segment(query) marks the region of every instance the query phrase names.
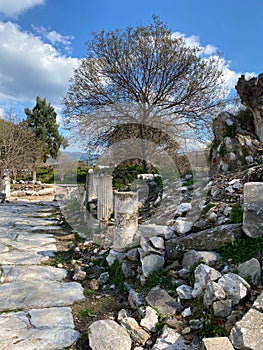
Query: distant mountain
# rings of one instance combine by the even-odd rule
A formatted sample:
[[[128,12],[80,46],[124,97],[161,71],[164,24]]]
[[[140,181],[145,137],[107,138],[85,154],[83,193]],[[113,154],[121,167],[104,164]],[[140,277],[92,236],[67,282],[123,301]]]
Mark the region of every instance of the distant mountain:
[[[75,151],[72,152],[68,151],[62,151],[62,153],[68,156],[74,160],[80,160],[88,163],[92,163],[96,162],[96,160],[99,156],[99,155],[91,157],[88,153],[86,153]]]

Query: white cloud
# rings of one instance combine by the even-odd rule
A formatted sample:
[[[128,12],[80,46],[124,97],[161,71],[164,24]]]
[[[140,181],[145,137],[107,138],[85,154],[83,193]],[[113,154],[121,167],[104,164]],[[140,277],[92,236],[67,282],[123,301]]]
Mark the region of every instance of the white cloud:
[[[43,42],[38,38],[27,32],[23,32],[20,27],[10,22],[4,23],[0,21],[0,98],[1,102],[16,101],[24,102],[29,101],[35,101],[36,96],[45,97],[49,103],[60,105],[61,99],[65,94],[68,87],[69,80],[73,73],[74,68],[78,67],[79,61],[77,58],[66,57],[62,55],[52,46]]]
[[[183,37],[187,46],[194,47],[196,47],[200,49],[200,54],[206,56],[208,60],[209,58],[214,56],[218,54],[218,49],[214,45],[208,44],[206,46],[202,46],[199,37],[195,35],[187,36],[186,35],[179,32],[174,32],[172,36],[176,38],[179,37]],[[243,73],[236,72],[230,69],[230,67],[231,61],[227,62],[222,56],[219,61],[220,67],[222,69],[223,73],[223,78],[226,89],[230,92],[231,89],[234,89],[238,79]],[[248,79],[256,75],[255,74],[255,73],[246,72],[245,75],[246,79]]]
[[[217,48],[213,45],[209,44],[203,47],[200,42],[200,41],[199,37],[195,35],[187,36],[186,35],[179,32],[174,32],[173,35],[174,38],[183,37],[184,40],[187,46],[193,47],[197,47],[201,50],[200,54],[201,53],[205,55],[211,55],[216,53],[217,52]]]
[[[59,49],[62,48],[67,52],[71,52],[71,43],[74,38],[73,36],[68,36],[70,35],[65,36],[55,31],[48,31],[45,27],[32,25],[32,28],[37,35],[40,35],[43,41],[46,41],[50,43],[54,46]]]
[[[5,115],[4,109],[0,108],[0,119],[4,119]]]
[[[9,17],[15,17],[22,13],[23,12],[37,5],[43,5],[45,2],[45,0],[0,0],[0,12]]]

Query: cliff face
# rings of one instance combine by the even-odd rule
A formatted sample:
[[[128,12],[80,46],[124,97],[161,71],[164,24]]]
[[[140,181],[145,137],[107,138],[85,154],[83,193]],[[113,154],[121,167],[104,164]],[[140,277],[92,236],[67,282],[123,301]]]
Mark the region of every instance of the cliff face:
[[[261,74],[256,78],[252,78],[248,80],[245,79],[244,74],[240,77],[236,86],[236,89],[241,99],[241,102],[253,113],[255,129],[255,133],[261,142],[263,144],[263,74]]]

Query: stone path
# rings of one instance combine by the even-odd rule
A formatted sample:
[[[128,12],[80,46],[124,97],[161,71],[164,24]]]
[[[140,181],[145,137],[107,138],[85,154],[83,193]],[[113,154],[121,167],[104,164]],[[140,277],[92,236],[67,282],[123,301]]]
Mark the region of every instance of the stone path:
[[[48,260],[57,249],[55,239],[52,232],[61,229],[56,220],[49,217],[56,202],[36,202],[18,201],[0,205],[0,350],[42,350],[65,349],[74,343],[80,334],[74,329],[73,315],[69,306],[75,302],[84,300],[83,289],[80,284],[73,282],[67,283],[63,281],[67,274],[66,270],[42,264]]]

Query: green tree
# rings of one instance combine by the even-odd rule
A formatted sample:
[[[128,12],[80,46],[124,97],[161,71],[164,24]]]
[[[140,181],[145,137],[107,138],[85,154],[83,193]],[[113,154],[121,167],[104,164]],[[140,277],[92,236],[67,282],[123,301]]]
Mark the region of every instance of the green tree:
[[[109,138],[120,130],[119,124],[135,124],[140,126],[140,138],[144,139],[149,130],[143,126],[149,126],[153,130],[163,131],[165,135],[177,136],[183,132],[186,126],[195,130],[204,130],[210,126],[211,114],[216,113],[221,108],[225,92],[223,83],[222,61],[220,55],[209,57],[205,56],[200,48],[187,45],[183,37],[176,37],[172,31],[155,16],[149,26],[130,27],[124,30],[119,29],[109,32],[94,33],[92,39],[87,43],[88,53],[74,73],[68,92],[64,99],[66,119],[69,127],[76,126],[78,131],[78,135],[82,135],[87,141],[92,150],[95,146],[104,147],[109,145]],[[122,134],[123,140],[127,136]]]
[[[41,99],[38,95],[36,99],[36,104],[32,110],[25,108],[25,113],[27,117],[26,121],[31,129],[34,131],[35,137],[40,144],[41,161],[45,163],[50,156],[56,159],[60,146],[64,144],[65,140],[59,132],[57,123],[56,119],[57,115],[54,108],[51,104],[46,102],[46,99]],[[36,179],[36,167],[39,160],[35,159],[35,166],[33,172],[33,179]]]

